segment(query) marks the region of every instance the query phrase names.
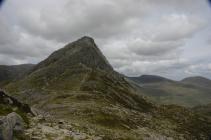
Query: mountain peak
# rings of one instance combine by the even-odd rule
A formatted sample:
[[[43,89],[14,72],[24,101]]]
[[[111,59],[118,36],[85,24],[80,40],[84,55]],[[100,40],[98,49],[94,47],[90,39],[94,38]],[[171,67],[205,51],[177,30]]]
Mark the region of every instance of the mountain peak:
[[[94,43],[94,39],[92,37],[86,36],[84,36],[77,41],[84,41]]]
[[[83,44],[81,43],[85,44],[81,47],[97,47],[97,46],[93,38],[88,36],[85,36],[73,42],[68,44],[67,46],[72,45],[70,44]],[[81,45],[77,45],[79,46]]]
[[[46,59],[37,65],[34,70],[37,70],[41,68],[49,66],[53,64],[54,65],[62,66],[68,68],[69,68],[82,64],[89,68],[96,69],[98,69],[106,71],[113,71],[113,69],[111,65],[109,63],[106,58],[100,50],[95,43],[94,39],[90,37],[86,36],[85,36],[73,42],[68,44],[64,47],[58,50],[53,53]]]
[[[97,46],[94,39],[88,36],[85,36],[77,40],[66,45],[64,48],[68,49],[69,48],[73,48],[74,46],[75,49],[79,48],[83,48],[88,47],[98,49],[96,50],[100,51]],[[66,49],[65,51],[67,51]]]

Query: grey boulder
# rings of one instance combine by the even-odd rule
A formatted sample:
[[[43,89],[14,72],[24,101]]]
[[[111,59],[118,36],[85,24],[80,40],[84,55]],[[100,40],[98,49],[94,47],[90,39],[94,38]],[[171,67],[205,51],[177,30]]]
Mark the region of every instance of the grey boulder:
[[[12,113],[11,113],[6,116],[0,117],[0,140],[13,140],[14,134],[14,132],[21,133],[23,133],[24,127],[24,122],[21,116],[14,112]]]

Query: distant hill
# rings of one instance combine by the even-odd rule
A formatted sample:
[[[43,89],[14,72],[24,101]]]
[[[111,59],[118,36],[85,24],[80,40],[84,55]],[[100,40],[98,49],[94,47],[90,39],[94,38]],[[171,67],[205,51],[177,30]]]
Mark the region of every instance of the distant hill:
[[[152,83],[165,82],[171,82],[172,80],[159,76],[153,75],[141,75],[143,76],[135,77],[130,77],[128,78],[140,84],[148,84]]]
[[[0,86],[3,85],[4,85],[9,82],[15,79],[21,78],[24,74],[33,68],[34,65],[32,64],[24,64],[20,65],[14,65],[12,66],[0,65]]]
[[[137,89],[145,92],[140,92],[145,95],[149,97],[154,101],[158,103],[165,104],[174,104],[191,107],[211,103],[211,90],[208,86],[210,81],[207,78],[207,80],[200,78],[200,80],[193,78],[194,79],[195,80],[191,80],[192,78],[187,78],[186,80],[178,81],[169,80],[169,79],[157,76],[147,75],[146,75],[139,77],[133,77],[128,79],[133,80],[133,83],[137,84],[139,87],[136,86]],[[201,84],[196,84],[197,82]]]
[[[190,77],[186,78],[181,81],[182,83],[191,84],[197,86],[208,88],[211,88],[211,80],[204,77],[196,76],[198,77]]]

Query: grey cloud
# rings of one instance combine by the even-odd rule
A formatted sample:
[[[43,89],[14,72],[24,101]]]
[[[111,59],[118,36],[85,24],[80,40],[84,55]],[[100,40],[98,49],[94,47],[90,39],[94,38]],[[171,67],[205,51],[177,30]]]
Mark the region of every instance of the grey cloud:
[[[147,41],[145,40],[138,39],[133,42],[129,42],[128,47],[130,50],[138,55],[143,55],[147,56],[154,55],[163,55],[167,53],[171,53],[169,52],[176,50],[177,48],[182,46],[183,44],[183,42],[176,42],[172,41],[162,42],[154,42],[150,40]]]
[[[12,65],[24,63],[24,61],[21,61],[21,60],[14,57],[12,57],[8,55],[0,54],[0,64],[3,65],[8,65],[8,64]]]
[[[162,24],[159,24],[153,29],[152,30],[154,34],[152,37],[154,40],[163,41],[174,41],[189,38],[206,26],[206,22],[202,19],[198,17],[197,18],[195,17],[188,16],[184,14],[179,15],[177,14],[173,14],[166,16],[162,17],[160,23]]]
[[[13,1],[9,1],[0,15],[5,13],[4,18],[0,18],[0,63],[5,64],[11,64],[29,62],[37,62],[46,57],[52,52],[67,43],[85,35],[89,35],[95,38],[99,46],[116,70],[128,75],[139,75],[142,73],[153,73],[171,76],[176,74],[183,75],[190,65],[196,64],[192,61],[187,61],[180,55],[186,51],[186,45],[194,35],[207,28],[210,23],[208,19],[206,0],[181,0],[179,3],[178,0],[106,0],[63,0],[59,1],[55,0],[49,0],[43,1],[39,0],[31,2],[27,0],[22,0],[21,2]],[[3,24],[4,21],[11,23],[9,24]],[[199,40],[203,40],[202,36]],[[5,15],[10,15],[7,18]]]
[[[153,17],[155,11],[154,10],[151,3],[145,0],[139,0],[141,1],[133,0],[134,1],[124,0],[120,1],[120,0],[113,1],[109,0],[108,1],[100,0],[91,2],[87,0],[73,0],[66,3],[59,11],[54,9],[54,7],[46,9],[38,10],[31,10],[27,12],[22,12],[20,16],[21,19],[20,22],[24,29],[32,34],[41,35],[48,39],[53,39],[64,42],[65,41],[82,36],[86,34],[99,38],[110,38],[114,36],[129,34],[133,31],[138,29],[143,30],[145,29],[142,27],[143,20],[147,20],[149,16]],[[202,22],[200,19],[189,19],[186,15],[182,14],[174,15],[170,14],[160,21],[158,20],[158,25],[152,24],[152,27],[148,27],[155,35],[155,39],[162,39],[172,40],[184,38],[193,34],[198,29],[200,29]]]
[[[201,75],[199,74],[203,73],[207,75],[209,75],[210,78],[211,76],[210,77],[211,71],[211,63],[203,63],[199,64],[196,64],[190,65],[186,71],[187,74],[194,75]]]
[[[59,41],[69,41],[71,38],[81,36],[87,34],[98,37],[105,38],[111,37],[113,35],[121,34],[121,32],[126,32],[130,29],[126,26],[130,26],[127,20],[137,15],[141,16],[143,11],[142,8],[139,8],[135,5],[127,0],[121,1],[103,1],[103,0],[91,2],[87,0],[74,0],[67,3],[59,12],[55,12],[54,8],[46,10],[38,11],[30,11],[20,16],[22,18],[21,23],[25,30],[33,34],[41,35],[48,39],[55,39]]]
[[[131,64],[130,65],[126,65],[123,67],[118,68],[119,71],[123,73],[127,73],[129,75],[135,75],[148,74],[165,73],[171,73],[173,69],[183,68],[189,65],[187,63],[185,60],[159,60],[157,61],[137,61],[131,62]]]
[[[23,34],[18,36],[20,36],[20,38],[19,39],[13,42],[5,44],[2,44],[0,48],[0,52],[1,54],[5,54],[10,55],[16,57],[41,57],[44,55],[50,55],[48,54],[58,48],[58,44],[57,42],[53,42],[41,39],[33,36],[28,36],[27,34]],[[61,43],[59,46],[60,47]]]
[[[63,44],[55,42],[56,41],[50,41],[40,38],[39,37],[30,35],[17,30],[12,27],[9,27],[5,22],[1,16],[0,21],[0,64],[11,64],[30,63],[37,61],[42,59],[48,55],[53,51],[57,49],[63,45]],[[29,61],[31,60],[32,62]]]
[[[0,45],[4,45],[9,43],[17,41],[18,37],[17,39],[16,34],[11,28],[8,27],[6,22],[5,22],[4,18],[0,16]]]

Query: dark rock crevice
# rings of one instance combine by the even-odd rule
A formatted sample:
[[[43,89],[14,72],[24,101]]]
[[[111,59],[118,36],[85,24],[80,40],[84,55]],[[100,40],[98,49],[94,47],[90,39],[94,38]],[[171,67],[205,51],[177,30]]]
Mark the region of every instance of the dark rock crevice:
[[[0,104],[2,104],[9,105],[13,107],[17,107],[19,109],[23,112],[25,113],[29,113],[33,115],[33,114],[29,105],[27,104],[22,103],[16,99],[8,95],[3,91],[0,91]]]

